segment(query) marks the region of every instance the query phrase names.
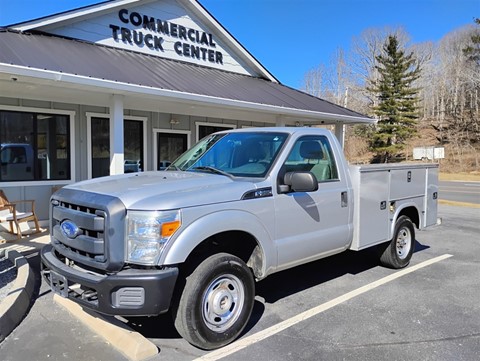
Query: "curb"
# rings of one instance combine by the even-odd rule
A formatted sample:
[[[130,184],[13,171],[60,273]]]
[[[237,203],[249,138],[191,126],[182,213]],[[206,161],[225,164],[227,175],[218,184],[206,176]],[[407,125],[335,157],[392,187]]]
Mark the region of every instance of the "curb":
[[[0,342],[4,340],[15,328],[25,316],[30,305],[35,283],[35,277],[28,262],[20,253],[15,250],[5,250],[0,250],[0,255],[6,254],[7,258],[17,267],[17,276],[13,284],[10,292],[0,305]]]
[[[53,298],[55,302],[63,307],[90,329],[105,339],[113,347],[129,359],[133,361],[139,361],[147,359],[157,355],[159,351],[156,345],[144,337],[139,333],[132,330],[126,325],[113,317],[104,316],[94,312],[87,312],[81,306],[70,300],[55,294]]]

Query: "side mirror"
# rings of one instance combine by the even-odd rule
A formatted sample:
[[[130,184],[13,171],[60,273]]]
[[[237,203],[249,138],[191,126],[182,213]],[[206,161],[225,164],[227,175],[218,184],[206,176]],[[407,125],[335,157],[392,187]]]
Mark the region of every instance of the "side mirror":
[[[318,181],[313,173],[306,171],[300,172],[289,172],[285,174],[284,179],[284,183],[288,189],[282,189],[282,191],[307,192],[312,192],[318,190]]]

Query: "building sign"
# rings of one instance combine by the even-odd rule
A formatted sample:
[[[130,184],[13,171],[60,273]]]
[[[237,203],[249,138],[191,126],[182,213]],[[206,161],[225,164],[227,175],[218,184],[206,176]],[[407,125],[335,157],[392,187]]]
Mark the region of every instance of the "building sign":
[[[221,65],[223,65],[223,53],[219,51],[211,33],[207,33],[201,30],[191,28],[134,11],[131,12],[127,9],[121,9],[118,13],[119,24],[109,24],[109,28],[111,29],[112,37],[115,42],[121,42],[142,48],[146,47],[153,51],[164,52],[167,46],[173,46],[173,51],[179,56]],[[129,25],[137,28],[132,30]]]

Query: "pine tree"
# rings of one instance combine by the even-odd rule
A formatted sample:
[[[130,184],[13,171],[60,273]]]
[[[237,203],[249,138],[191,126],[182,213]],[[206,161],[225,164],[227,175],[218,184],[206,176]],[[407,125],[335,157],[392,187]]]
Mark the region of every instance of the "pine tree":
[[[396,36],[389,36],[383,47],[384,53],[376,57],[379,65],[375,67],[379,74],[379,80],[372,83],[368,89],[375,94],[379,104],[374,106],[373,110],[378,119],[378,123],[370,141],[370,148],[375,154],[374,162],[388,162],[394,157],[400,155],[408,139],[412,138],[416,133],[416,121],[419,117],[417,105],[419,101],[418,95],[419,89],[413,87],[413,83],[420,75],[420,69],[412,53],[406,56],[404,51],[400,49]]]
[[[468,57],[469,60],[474,62],[478,65],[480,65],[480,33],[477,29],[473,35],[471,37],[471,45],[469,45],[464,49],[463,50],[464,54]],[[474,21],[476,25],[480,26],[480,18],[475,18]]]

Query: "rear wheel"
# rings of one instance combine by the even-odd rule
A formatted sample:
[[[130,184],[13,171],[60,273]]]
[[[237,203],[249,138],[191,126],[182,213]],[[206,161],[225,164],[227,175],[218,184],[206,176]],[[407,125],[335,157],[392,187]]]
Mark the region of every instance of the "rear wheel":
[[[380,260],[381,264],[387,267],[397,269],[406,267],[409,263],[413,254],[415,242],[415,230],[412,221],[406,216],[402,216],[397,219],[392,240],[387,244],[382,246],[381,251]]]
[[[221,252],[206,259],[186,278],[186,282],[180,297],[177,308],[174,313],[174,320],[175,326],[180,335],[190,343],[200,348],[209,350],[221,347],[235,340],[243,330],[249,320],[253,306],[255,293],[254,288],[254,281],[252,273],[242,260],[235,256]]]

